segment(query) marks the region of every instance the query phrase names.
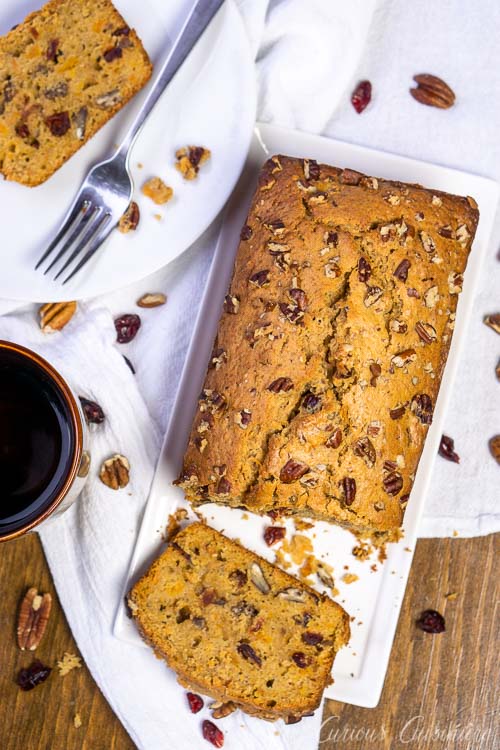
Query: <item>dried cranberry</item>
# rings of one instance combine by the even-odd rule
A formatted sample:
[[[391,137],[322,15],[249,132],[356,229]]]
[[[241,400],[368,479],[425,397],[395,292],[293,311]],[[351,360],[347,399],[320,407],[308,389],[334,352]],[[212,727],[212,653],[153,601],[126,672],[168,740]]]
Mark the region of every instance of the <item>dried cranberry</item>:
[[[104,52],[103,56],[105,60],[109,63],[113,61],[122,57],[123,53],[122,49],[117,46],[110,48]]]
[[[52,671],[50,667],[43,665],[39,660],[35,660],[29,667],[21,669],[18,674],[16,682],[23,691],[28,691],[34,688],[38,685],[46,680]]]
[[[252,235],[252,229],[249,225],[245,224],[241,229],[240,238],[243,241],[248,240]]]
[[[98,403],[87,399],[83,397],[79,397],[80,402],[86,419],[88,423],[100,424],[104,421],[105,415],[102,409]]]
[[[443,616],[438,612],[434,610],[424,610],[416,622],[417,627],[426,632],[434,634],[440,633],[445,631],[445,621]]]
[[[322,401],[320,397],[311,392],[307,392],[304,396],[302,402],[302,407],[306,412],[310,413],[314,413],[321,409]]]
[[[128,36],[130,33],[130,29],[128,26],[124,26],[115,30],[112,34],[112,36]]]
[[[308,660],[306,656],[303,652],[295,652],[292,654],[292,658],[296,665],[300,668],[306,668],[308,664]]]
[[[237,647],[238,652],[245,660],[254,662],[259,668],[262,664],[262,660],[248,643],[244,642],[240,642]]]
[[[361,113],[371,101],[372,88],[371,81],[365,80],[360,82],[359,82],[351,96],[351,102],[357,113]]]
[[[219,748],[223,747],[224,743],[224,736],[221,730],[212,722],[208,720],[204,720],[202,724],[202,733],[204,738],[216,747]]]
[[[59,49],[59,41],[56,37],[55,39],[51,39],[47,47],[46,56],[47,60],[57,63],[58,61],[58,57],[63,53]]]
[[[268,546],[271,546],[285,537],[286,531],[284,527],[270,526],[265,529],[264,534],[264,540]]]
[[[30,132],[27,124],[23,122],[19,122],[15,127],[15,134],[24,139],[29,137],[30,136]]]
[[[191,692],[187,692],[187,698],[191,712],[194,714],[198,713],[204,706],[204,702],[202,698],[198,695]]]
[[[117,318],[114,321],[117,334],[117,343],[127,343],[134,339],[141,325],[141,318],[136,314],[126,314]]]
[[[307,631],[301,636],[303,642],[308,645],[317,645],[323,641],[323,637],[320,633],[316,633]]]
[[[70,118],[68,113],[69,112],[66,111],[62,112],[56,113],[46,118],[45,122],[48,127],[53,135],[59,137],[65,135],[71,127]]]
[[[247,573],[239,569],[236,569],[230,573],[229,576],[230,579],[235,581],[235,582],[239,588],[246,584],[248,578]]]
[[[459,463],[460,459],[458,455],[454,450],[454,440],[451,438],[443,434],[441,438],[440,446],[438,451],[440,456],[452,462]]]

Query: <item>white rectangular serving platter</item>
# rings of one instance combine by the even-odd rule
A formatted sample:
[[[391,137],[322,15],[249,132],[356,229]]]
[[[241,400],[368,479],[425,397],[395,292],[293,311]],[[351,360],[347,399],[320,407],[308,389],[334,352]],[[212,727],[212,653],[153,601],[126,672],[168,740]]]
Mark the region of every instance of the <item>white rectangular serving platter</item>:
[[[164,444],[124,588],[124,593],[163,548],[163,536],[168,516],[179,507],[187,507],[181,490],[171,485],[179,472],[192,421],[203,382],[223,302],[230,280],[241,227],[245,222],[260,167],[268,156],[278,153],[309,158],[340,167],[348,167],[370,175],[423,185],[438,190],[475,197],[481,215],[458,306],[455,333],[435,410],[404,519],[404,537],[399,543],[387,545],[387,560],[382,565],[375,556],[360,562],[351,553],[356,540],[350,532],[322,522],[306,533],[312,539],[315,555],[333,566],[335,582],[339,592],[335,599],[352,615],[350,644],[339,653],[333,671],[335,682],[325,692],[326,697],[364,707],[376,707],[380,697],[417,537],[418,527],[442,432],[443,420],[473,304],[475,287],[492,228],[499,192],[497,184],[491,180],[459,171],[321,137],[261,124],[257,128],[243,173],[227,209],[183,371]],[[238,510],[207,504],[200,509],[209,524],[273,562],[275,550],[264,545],[262,534],[268,520]],[[121,599],[114,626],[115,635],[137,647],[145,647],[133,623],[126,617]],[[359,579],[349,584],[342,581],[346,566]],[[286,524],[289,535],[295,532],[290,519]]]

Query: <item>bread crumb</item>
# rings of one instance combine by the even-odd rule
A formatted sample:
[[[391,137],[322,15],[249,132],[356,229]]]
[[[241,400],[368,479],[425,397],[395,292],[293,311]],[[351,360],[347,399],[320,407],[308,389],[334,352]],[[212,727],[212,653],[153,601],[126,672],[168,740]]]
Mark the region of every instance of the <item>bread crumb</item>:
[[[291,557],[293,563],[300,566],[305,560],[308,554],[313,552],[313,546],[311,540],[304,535],[296,534],[290,540],[284,539],[281,549]]]
[[[177,161],[175,165],[176,168],[186,180],[191,180],[195,179],[199,171],[201,165],[207,161],[210,158],[211,154],[210,150],[200,146],[188,146],[183,148],[177,149],[176,156]]]
[[[459,532],[457,530],[453,530],[453,537],[457,537],[459,536]]]
[[[453,601],[457,599],[459,594],[457,593],[459,592],[450,592],[445,595],[445,599],[449,601]]]
[[[154,217],[157,221],[161,221],[163,218],[162,214],[156,213],[154,214],[153,215],[153,219]]]
[[[360,579],[356,574],[351,573],[347,573],[342,576],[342,581],[348,584],[352,583]]]
[[[68,652],[65,652],[62,659],[57,662],[57,667],[59,671],[60,676],[63,677],[74,669],[82,667],[81,658],[75,655]]]
[[[298,531],[302,531],[314,528],[314,523],[312,523],[306,520],[299,518],[295,518],[293,521],[295,527]]]
[[[165,542],[167,542],[173,538],[177,534],[181,528],[181,523],[188,518],[188,514],[187,510],[183,508],[178,508],[174,513],[169,515],[167,523],[164,534],[162,536]]]
[[[368,542],[360,540],[359,544],[352,548],[352,552],[353,556],[357,558],[358,560],[363,561],[368,559],[373,551],[373,548]]]
[[[161,178],[157,177],[153,177],[144,183],[142,187],[142,192],[145,196],[150,198],[156,205],[163,205],[172,199],[173,195],[173,189],[165,184]]]
[[[76,713],[74,717],[73,722],[75,728],[78,728],[82,726],[82,721],[81,717],[79,713]]]
[[[291,563],[287,561],[283,552],[280,548],[275,553],[275,562],[282,570],[287,570],[291,567]]]
[[[248,513],[244,512],[241,517],[242,520],[248,520],[249,518],[249,517]]]

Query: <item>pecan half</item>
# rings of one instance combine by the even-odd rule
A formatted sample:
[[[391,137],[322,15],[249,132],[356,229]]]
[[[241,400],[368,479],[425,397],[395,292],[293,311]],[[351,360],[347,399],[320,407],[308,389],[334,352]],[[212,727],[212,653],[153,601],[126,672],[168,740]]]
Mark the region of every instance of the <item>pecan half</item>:
[[[344,493],[344,501],[346,505],[350,506],[355,499],[356,491],[356,482],[354,478],[350,477],[344,477],[341,483],[342,488]]]
[[[17,629],[17,642],[20,649],[33,651],[38,647],[45,632],[50,614],[52,603],[51,595],[48,593],[41,595],[35,587],[31,587],[26,593],[21,603],[19,610]]]
[[[62,330],[72,318],[76,311],[77,307],[77,302],[60,302],[58,303],[48,303],[44,305],[39,309],[40,323],[41,330],[45,333],[51,333]]]
[[[415,100],[425,105],[440,108],[450,108],[455,102],[455,95],[452,89],[441,79],[436,76],[429,74],[417,74],[412,79],[417,83],[417,87],[409,90]]]
[[[418,321],[415,326],[415,330],[420,338],[425,344],[429,344],[437,340],[437,335],[436,330],[431,324],[422,321]]]
[[[102,482],[111,489],[116,490],[126,487],[129,482],[130,463],[123,455],[116,454],[102,463],[99,475]]]
[[[403,479],[401,475],[397,472],[393,471],[385,476],[383,480],[383,486],[386,493],[392,496],[399,494],[399,493],[403,487]]]
[[[299,479],[310,471],[310,467],[307,465],[293,459],[289,459],[287,463],[282,468],[280,472],[280,481],[284,483],[291,483]]]

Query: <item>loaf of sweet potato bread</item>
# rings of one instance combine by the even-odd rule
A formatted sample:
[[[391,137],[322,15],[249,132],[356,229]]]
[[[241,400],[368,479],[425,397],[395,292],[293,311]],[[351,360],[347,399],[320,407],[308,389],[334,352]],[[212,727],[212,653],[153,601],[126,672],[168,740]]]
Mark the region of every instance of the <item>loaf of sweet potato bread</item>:
[[[342,607],[206,525],[196,522],[178,533],[147,573],[132,589],[128,597],[130,611],[143,637],[177,674],[179,682],[185,686],[262,718],[294,721],[318,708],[325,686],[331,682],[330,675],[335,654],[349,639],[349,618]]]
[[[479,214],[474,200],[400,183],[387,181],[305,160],[276,156],[265,163],[241,238],[232,279],[191,433],[179,482],[194,505],[209,501],[243,507],[260,514],[274,512],[324,519],[368,534],[391,532],[400,526],[433,412],[452,336],[457,302]]]
[[[35,186],[45,181],[141,89],[150,78],[152,66],[138,36],[128,25],[109,0],[51,0],[40,10],[32,14],[0,40],[0,172],[8,179],[30,186]]]

